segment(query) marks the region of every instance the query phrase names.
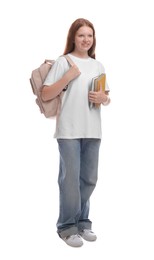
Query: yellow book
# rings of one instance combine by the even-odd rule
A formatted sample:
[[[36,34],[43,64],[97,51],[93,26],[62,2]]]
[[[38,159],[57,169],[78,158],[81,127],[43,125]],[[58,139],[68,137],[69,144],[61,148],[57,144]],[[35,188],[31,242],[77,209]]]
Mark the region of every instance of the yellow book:
[[[97,77],[93,78],[92,85],[92,90],[95,91],[99,91],[101,87],[103,92],[104,90],[105,92],[106,78],[106,74],[103,73]]]

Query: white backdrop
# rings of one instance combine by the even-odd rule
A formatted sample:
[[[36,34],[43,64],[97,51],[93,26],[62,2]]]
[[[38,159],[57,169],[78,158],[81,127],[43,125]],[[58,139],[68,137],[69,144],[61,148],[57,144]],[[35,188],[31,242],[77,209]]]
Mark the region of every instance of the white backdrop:
[[[29,1],[7,0],[0,3],[0,32],[1,36],[0,45],[1,93],[0,110],[0,150],[1,154],[0,173],[0,259],[5,260],[15,259],[42,260],[47,260],[60,257],[77,259],[82,258],[93,259],[98,254],[101,259],[108,260],[119,260],[154,259],[153,247],[154,243],[154,168],[153,164],[154,144],[153,132],[154,134],[153,117],[154,105],[153,100],[154,76],[154,50],[153,27],[154,21],[152,0],[134,0],[130,1],[122,0],[69,1],[33,0]],[[72,22],[81,16],[92,21],[95,27],[97,40],[96,58],[104,64],[111,92],[112,104],[108,107],[102,108],[103,137],[100,154],[99,174],[98,185],[91,199],[91,207],[90,216],[93,222],[93,228],[99,239],[94,243],[85,243],[81,249],[68,248],[59,238],[56,232],[56,223],[58,215],[58,187],[57,183],[58,169],[58,151],[56,142],[53,138],[55,120],[49,120],[39,113],[29,82],[31,71],[47,58],[55,59],[63,53],[68,30]]]

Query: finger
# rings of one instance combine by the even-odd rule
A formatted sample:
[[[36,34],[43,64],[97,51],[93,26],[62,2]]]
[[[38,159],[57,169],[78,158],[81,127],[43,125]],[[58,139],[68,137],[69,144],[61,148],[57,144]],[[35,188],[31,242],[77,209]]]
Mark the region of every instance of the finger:
[[[99,90],[98,92],[105,93],[104,89],[103,91],[103,86],[101,82],[100,81]]]
[[[96,92],[90,91],[89,94],[89,96],[96,96],[98,94]]]

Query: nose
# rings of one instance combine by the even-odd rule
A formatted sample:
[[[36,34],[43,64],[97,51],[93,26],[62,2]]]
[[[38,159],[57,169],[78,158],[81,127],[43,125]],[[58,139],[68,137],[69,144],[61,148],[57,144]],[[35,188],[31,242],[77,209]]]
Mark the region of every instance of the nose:
[[[85,35],[84,40],[86,43],[89,39],[89,37],[87,36],[86,37]]]

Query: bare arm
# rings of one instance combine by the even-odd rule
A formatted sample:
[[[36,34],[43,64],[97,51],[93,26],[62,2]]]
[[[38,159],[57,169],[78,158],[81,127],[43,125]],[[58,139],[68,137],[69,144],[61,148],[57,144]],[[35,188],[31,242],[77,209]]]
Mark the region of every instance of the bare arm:
[[[75,65],[73,65],[64,75],[62,78],[50,86],[45,86],[44,84],[41,95],[43,101],[47,101],[54,98],[61,93],[61,92],[69,83],[71,81],[80,75],[80,72],[77,66]]]

